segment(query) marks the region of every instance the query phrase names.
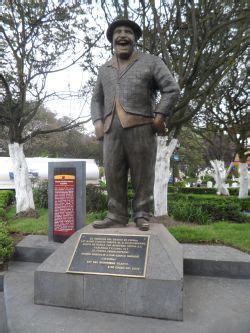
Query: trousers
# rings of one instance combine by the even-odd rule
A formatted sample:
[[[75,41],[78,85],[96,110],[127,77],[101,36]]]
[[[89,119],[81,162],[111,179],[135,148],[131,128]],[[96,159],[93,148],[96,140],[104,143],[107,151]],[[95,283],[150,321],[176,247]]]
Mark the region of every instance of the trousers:
[[[151,124],[146,124],[129,128],[123,128],[117,115],[115,113],[110,130],[104,135],[103,148],[103,152],[104,166],[107,185],[108,199],[108,213],[107,217],[121,224],[127,224],[129,219],[128,208],[128,175],[130,170],[131,181],[134,192],[134,197],[132,201],[132,209],[134,222],[138,218],[142,217],[149,219],[151,209],[153,202],[153,196],[154,178],[156,154],[156,138],[151,126]]]

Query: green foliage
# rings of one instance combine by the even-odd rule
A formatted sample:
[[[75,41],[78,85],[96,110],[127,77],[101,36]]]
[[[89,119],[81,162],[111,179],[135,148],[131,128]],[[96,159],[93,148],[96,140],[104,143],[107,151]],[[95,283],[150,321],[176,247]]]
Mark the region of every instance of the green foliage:
[[[216,195],[217,190],[216,188],[198,187],[187,187],[177,186],[178,183],[174,186],[169,185],[168,188],[168,192],[171,193],[175,192],[179,193],[190,194],[212,194]],[[229,194],[232,196],[238,196],[239,192],[239,188],[229,188]]]
[[[107,213],[107,211],[102,211],[98,212],[91,212],[87,214],[86,224],[89,224],[97,220],[102,220],[106,217]]]
[[[0,219],[4,219],[5,221],[6,217],[6,213],[5,209],[1,208],[0,209]]]
[[[239,203],[241,207],[241,211],[250,211],[250,197],[246,198],[239,199]]]
[[[6,208],[9,204],[10,205],[14,198],[14,191],[10,190],[0,190],[0,219],[6,220]]]
[[[36,207],[41,208],[48,208],[48,181],[46,180],[43,181],[41,181],[36,185],[38,186],[33,189],[33,194],[34,200]]]
[[[207,183],[209,181],[210,181],[214,182],[214,178],[211,176],[207,174],[203,177],[202,182]]]
[[[188,201],[178,200],[174,205],[172,201],[170,205],[169,206],[169,210],[170,214],[174,217],[174,219],[187,222],[194,222],[200,224],[207,224],[211,222],[210,217],[207,213],[202,210],[202,207],[198,206],[190,205],[190,203],[186,202]]]
[[[239,194],[239,188],[229,188],[229,194],[233,196],[238,196]]]
[[[0,222],[0,260],[3,261],[8,260],[6,259],[10,258],[14,251],[14,246],[12,238],[10,237],[6,228],[3,222]]]
[[[15,219],[15,207],[14,207],[7,211],[7,215],[8,221],[6,225],[9,232],[12,232],[24,234],[36,234],[47,235],[48,231],[48,210],[43,208],[38,209],[39,216],[37,219],[33,218],[28,218],[22,217],[24,218]],[[86,215],[86,221],[83,223],[87,224],[91,223],[96,220],[102,220],[107,216],[107,211],[101,211],[99,212],[91,212]]]
[[[185,188],[186,182],[184,181],[178,181],[180,182],[176,182],[174,186],[174,187],[179,189],[180,188]]]
[[[184,242],[197,243],[202,242],[217,243],[221,243],[241,249],[241,250],[250,252],[250,223],[243,224],[239,224],[224,222],[216,223],[208,225],[202,225],[198,226],[196,225],[178,226],[169,228],[170,232],[175,236],[177,240]],[[46,235],[48,231],[48,211],[45,209],[39,209],[39,219],[32,218],[12,219],[15,215],[15,207],[14,207],[7,211],[8,219],[7,226],[9,231],[24,234],[42,234]],[[106,215],[106,210],[101,212],[93,212],[87,214],[86,225],[96,220],[102,220]]]
[[[189,193],[197,194],[216,194],[216,191],[218,191],[214,188],[198,187],[181,187],[176,189],[176,192],[181,193],[191,194]]]
[[[100,189],[104,191],[107,191],[107,186],[105,182],[100,181],[99,184]]]
[[[235,197],[225,197],[214,195],[201,195],[177,193],[169,194],[169,213],[176,219],[184,221],[195,222],[199,224],[204,224],[210,221],[226,220],[238,222],[240,223],[249,222],[249,217],[242,214],[242,210],[248,210],[250,205],[250,198],[242,199]]]
[[[89,184],[86,188],[86,210],[88,213],[91,212],[96,212],[103,211],[107,210],[107,196],[102,189],[98,186]]]
[[[15,207],[13,207],[7,211],[7,219],[6,228],[7,228],[9,232],[13,233],[30,234],[36,234],[47,235],[48,231],[48,213],[47,209],[41,208],[38,209],[38,213],[39,217],[38,218],[24,217],[16,219],[15,216],[16,214]]]
[[[10,190],[0,190],[0,208],[1,208],[5,209],[12,201],[14,198],[14,191]]]
[[[99,169],[99,177],[103,177],[105,175],[105,171],[103,166],[100,166]]]
[[[213,243],[218,244],[218,243],[234,247],[239,249],[250,253],[250,224],[238,224],[226,222],[219,222],[208,225],[198,226],[184,226],[170,227],[169,230],[178,241],[186,243]]]

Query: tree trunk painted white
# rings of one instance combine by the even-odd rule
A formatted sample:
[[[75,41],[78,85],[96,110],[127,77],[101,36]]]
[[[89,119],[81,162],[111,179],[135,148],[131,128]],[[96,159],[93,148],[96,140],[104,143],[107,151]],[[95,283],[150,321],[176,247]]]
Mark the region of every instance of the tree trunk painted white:
[[[167,147],[167,137],[157,136],[157,152],[155,170],[154,194],[154,211],[155,211],[154,215],[157,216],[167,215],[168,213],[167,199],[168,187],[168,183],[170,176],[170,159],[172,154],[176,147],[178,142],[177,139],[172,139],[169,145]]]
[[[244,198],[248,197],[248,167],[247,163],[240,163],[239,165],[240,183],[239,194],[239,198]]]
[[[32,189],[31,182],[28,175],[28,169],[23,150],[23,144],[16,143],[9,144],[9,154],[12,160],[13,166],[14,178],[16,198],[16,213],[24,212],[30,210],[34,210],[35,208]]]
[[[217,187],[217,194],[220,195],[229,196],[229,192],[227,188],[226,187],[225,181],[226,181],[228,174],[230,170],[231,166],[230,166],[228,171],[226,171],[224,161],[216,160],[215,160],[210,161],[210,162],[215,172],[214,172],[213,176],[216,184],[215,185],[216,189]]]

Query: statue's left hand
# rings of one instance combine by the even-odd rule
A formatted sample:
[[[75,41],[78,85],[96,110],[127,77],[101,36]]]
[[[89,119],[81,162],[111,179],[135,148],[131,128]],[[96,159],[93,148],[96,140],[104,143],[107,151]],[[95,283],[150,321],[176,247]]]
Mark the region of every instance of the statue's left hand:
[[[152,127],[155,132],[160,136],[164,136],[167,135],[167,131],[165,121],[165,117],[163,115],[159,114],[157,114],[152,123]]]
[[[104,125],[102,120],[97,120],[94,124],[95,128],[95,132],[97,140],[102,141],[104,136]]]

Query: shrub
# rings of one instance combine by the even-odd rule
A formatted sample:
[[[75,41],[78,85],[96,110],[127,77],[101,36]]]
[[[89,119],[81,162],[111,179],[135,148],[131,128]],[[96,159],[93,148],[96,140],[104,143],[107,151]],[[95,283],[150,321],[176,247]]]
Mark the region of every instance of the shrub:
[[[92,221],[100,220],[104,220],[107,215],[107,211],[103,211],[99,212],[94,212],[88,213],[87,218],[87,222],[88,224],[94,222]]]
[[[239,194],[239,188],[229,188],[228,191],[229,189],[229,194],[232,196],[238,196]]]
[[[179,206],[182,210],[184,206],[189,212],[190,209],[194,210],[198,210],[197,215],[201,209],[204,214],[208,215],[211,221],[224,220],[229,220],[237,222],[248,222],[249,218],[241,213],[244,210],[249,210],[246,208],[250,206],[250,199],[240,199],[236,197],[227,197],[208,195],[182,194],[174,193],[169,195],[169,208],[170,214],[173,214]],[[192,208],[188,207],[191,206]]]
[[[104,191],[98,186],[89,184],[86,188],[86,210],[88,213],[91,212],[103,211],[107,210],[107,195],[105,195]]]
[[[176,182],[174,186],[178,188],[185,188],[186,184],[186,182],[184,181],[180,181]]]
[[[174,188],[176,187],[172,185],[168,185],[168,193],[173,193],[177,192],[177,188]]]
[[[3,208],[4,209],[13,201],[14,197],[14,191],[10,190],[0,190],[0,208]]]
[[[206,174],[203,178],[202,181],[204,183],[208,183],[206,182],[210,181],[214,182],[214,177],[210,175]]]
[[[12,239],[9,235],[5,226],[2,221],[1,223],[0,221],[0,261],[5,261],[9,258],[10,258],[14,251],[14,244]]]
[[[5,219],[6,217],[6,212],[4,208],[0,208],[0,219]]]
[[[107,190],[107,186],[106,183],[105,183],[101,181],[99,183],[100,190],[101,188],[104,192],[105,191]]]
[[[250,211],[250,197],[246,198],[239,199],[239,203],[241,207],[241,211]]]
[[[185,187],[183,188],[178,188],[178,193],[196,194],[216,194],[216,191],[218,191],[214,188],[198,187],[188,187],[190,188]]]
[[[198,224],[207,224],[211,222],[210,217],[205,211],[203,211],[202,207],[190,204],[189,202],[181,200],[178,201],[174,203],[176,204],[170,203],[169,208],[170,215],[171,215],[177,220],[188,222],[194,222]]]
[[[216,188],[198,187],[185,187],[177,186],[178,182],[175,186],[169,185],[168,188],[168,192],[171,193],[178,192],[176,193],[195,194],[211,194],[216,195],[217,190]],[[238,196],[239,192],[239,188],[228,188],[230,196]]]
[[[37,185],[38,186],[33,189],[34,202],[37,208],[48,208],[48,181],[46,180],[42,180],[44,181],[40,181]]]

